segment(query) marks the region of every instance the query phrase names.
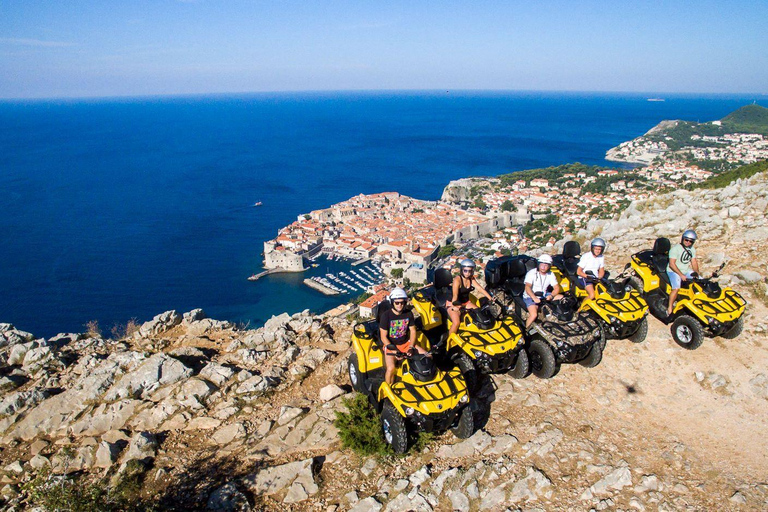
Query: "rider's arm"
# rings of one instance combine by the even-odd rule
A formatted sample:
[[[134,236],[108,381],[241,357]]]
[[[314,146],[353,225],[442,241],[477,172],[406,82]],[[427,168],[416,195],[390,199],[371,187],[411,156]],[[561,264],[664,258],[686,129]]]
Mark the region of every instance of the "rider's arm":
[[[382,343],[382,344],[386,345],[389,340],[388,335],[388,333],[386,329],[379,327],[380,333],[380,339]]]
[[[459,277],[455,277],[452,284],[452,303],[454,303],[458,301],[459,286]]]
[[[584,270],[581,266],[578,266],[577,269],[577,275],[583,278],[586,278],[587,276]]]
[[[562,292],[560,285],[556,282],[554,286],[553,285],[553,290],[550,296],[550,297],[554,297]]]
[[[601,280],[603,278],[605,274],[605,270],[604,266],[601,266],[598,271],[598,276]]]
[[[676,259],[670,259],[669,262],[669,267],[676,273],[680,276],[683,281],[687,280],[686,276],[679,270],[676,264]]]
[[[478,291],[487,298],[492,301],[494,299],[493,298],[485,288],[479,284],[477,280],[474,281],[474,282],[476,290]]]
[[[525,283],[525,290],[528,295],[534,302],[538,304],[540,301],[539,297],[536,296],[532,289],[532,285],[529,283]]]
[[[697,258],[693,258],[691,261],[691,266],[692,270],[698,274],[699,272],[699,267],[698,260]]]
[[[412,347],[415,347],[416,337],[416,329],[415,325],[411,324],[409,328],[409,341]]]

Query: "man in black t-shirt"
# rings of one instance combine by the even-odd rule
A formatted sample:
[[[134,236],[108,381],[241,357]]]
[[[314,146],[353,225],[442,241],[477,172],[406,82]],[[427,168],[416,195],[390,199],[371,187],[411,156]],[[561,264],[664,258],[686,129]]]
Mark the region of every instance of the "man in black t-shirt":
[[[396,354],[385,349],[387,345],[394,344],[399,352],[406,354],[413,348],[420,353],[427,354],[423,348],[415,344],[416,336],[415,320],[412,312],[405,309],[408,294],[401,288],[395,288],[390,294],[390,298],[393,308],[381,314],[379,321],[380,338],[384,347],[386,369],[385,380],[390,386],[393,382],[396,365]]]

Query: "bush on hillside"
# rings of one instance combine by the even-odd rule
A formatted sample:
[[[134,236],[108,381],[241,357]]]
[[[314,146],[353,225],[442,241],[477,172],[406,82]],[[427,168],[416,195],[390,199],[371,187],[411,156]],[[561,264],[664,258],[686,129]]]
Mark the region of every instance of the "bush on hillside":
[[[379,416],[369,402],[365,395],[357,393],[351,399],[343,398],[343,403],[348,412],[336,411],[336,418],[334,424],[338,430],[343,447],[351,449],[362,456],[376,455],[381,456],[387,456],[393,453],[384,440]]]

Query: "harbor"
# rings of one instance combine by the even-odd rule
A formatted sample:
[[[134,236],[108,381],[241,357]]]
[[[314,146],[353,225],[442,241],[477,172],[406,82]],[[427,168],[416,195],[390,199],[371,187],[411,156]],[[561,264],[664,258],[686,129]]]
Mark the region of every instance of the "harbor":
[[[352,296],[356,296],[371,290],[377,285],[384,281],[384,275],[378,262],[368,259],[359,262],[357,267],[353,262],[348,269],[331,271],[328,267],[320,262],[312,266],[319,274],[307,278],[303,282],[308,286],[327,295],[335,295],[348,294]],[[327,255],[326,261],[345,260],[336,255]]]

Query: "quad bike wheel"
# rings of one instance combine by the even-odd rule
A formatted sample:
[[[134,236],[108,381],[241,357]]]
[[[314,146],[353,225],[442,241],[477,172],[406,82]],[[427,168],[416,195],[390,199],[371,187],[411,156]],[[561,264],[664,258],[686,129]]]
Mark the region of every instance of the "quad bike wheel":
[[[731,329],[720,336],[726,339],[735,339],[740,335],[743,330],[744,324],[744,316],[742,315],[737,321]]]
[[[451,429],[452,431],[457,438],[464,439],[471,437],[474,432],[474,418],[472,408],[469,406],[465,406],[460,413],[457,425]]]
[[[602,360],[603,348],[602,339],[594,342],[590,351],[586,357],[579,362],[579,364],[585,367],[590,368],[597,366]]]
[[[648,330],[648,319],[646,315],[642,320],[637,330],[628,339],[633,343],[641,343],[646,339]]]
[[[671,331],[675,342],[682,347],[689,350],[695,350],[702,344],[704,336],[702,327],[698,320],[688,314],[683,314],[676,319],[672,324]]]
[[[478,380],[477,371],[470,357],[465,353],[462,352],[455,356],[454,360],[461,372],[465,380],[467,387],[468,394],[474,393],[477,388]]]
[[[530,365],[532,373],[536,376],[543,379],[551,378],[557,371],[557,365],[554,353],[550,346],[542,338],[534,338],[528,348]]]
[[[351,383],[354,389],[359,392],[366,393],[365,378],[364,374],[360,371],[358,362],[357,353],[353,353],[349,356],[348,365],[348,371]]]
[[[522,379],[528,376],[530,372],[530,367],[528,353],[524,350],[519,350],[515,364],[509,371],[509,375],[516,379]]]
[[[404,419],[389,400],[386,400],[384,404],[381,417],[383,434],[386,442],[390,445],[395,453],[401,454],[406,452],[408,447],[408,442],[406,426]]]

